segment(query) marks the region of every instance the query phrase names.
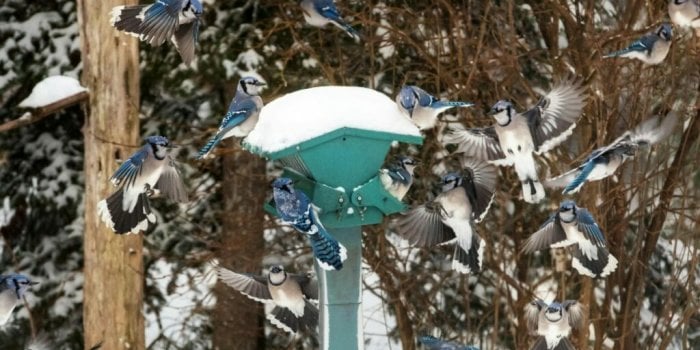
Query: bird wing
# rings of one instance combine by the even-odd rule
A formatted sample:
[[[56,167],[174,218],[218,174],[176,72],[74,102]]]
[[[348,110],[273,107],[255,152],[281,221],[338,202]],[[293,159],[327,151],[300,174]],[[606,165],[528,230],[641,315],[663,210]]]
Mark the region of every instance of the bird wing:
[[[413,87],[413,89],[415,93],[418,98],[418,102],[421,107],[428,107],[438,100],[437,98],[428,93],[424,90],[418,87]]]
[[[496,168],[484,161],[474,158],[470,158],[464,157],[462,163],[464,170],[470,173],[474,182],[464,181],[463,186],[471,203],[472,208],[472,216],[477,223],[481,221],[489,210],[495,196],[496,185],[498,174]]]
[[[149,145],[146,145],[130,156],[130,158],[123,162],[109,180],[116,186],[123,186],[128,187],[132,186],[141,172],[141,168],[144,162],[149,156]]]
[[[194,20],[194,21],[180,25],[174,33],[171,39],[185,64],[190,65],[195,56],[195,47],[198,40],[200,20]]]
[[[643,122],[633,130],[622,137],[629,135],[629,140],[639,145],[653,145],[663,140],[669,136],[675,127],[678,120],[678,114],[674,111],[672,111],[663,119],[659,116],[652,117]]]
[[[567,300],[562,303],[562,306],[568,314],[568,322],[571,327],[576,329],[580,328],[583,324],[583,318],[584,310],[582,305],[575,300]]]
[[[576,350],[576,349],[568,338],[561,338],[561,339],[557,345],[553,350]]]
[[[331,20],[336,21],[341,20],[341,17],[333,0],[322,0],[320,1],[313,1],[316,11],[323,16]]]
[[[308,274],[290,274],[289,277],[296,281],[299,284],[306,299],[314,302],[318,302],[318,283],[316,279],[314,279],[312,275],[307,273]]]
[[[539,316],[542,310],[548,306],[540,299],[536,299],[528,304],[525,309],[525,318],[529,331],[534,334],[536,333],[538,326]]]
[[[168,156],[168,163],[164,168],[155,186],[156,188],[160,190],[170,199],[180,203],[184,203],[188,202],[188,194],[177,167],[176,163],[172,157]]]
[[[605,240],[603,234],[595,220],[589,211],[583,208],[578,208],[577,213],[577,227],[580,232],[590,241],[596,245],[600,247],[606,247]]]
[[[638,40],[634,42],[628,46],[627,50],[630,51],[646,52],[651,51],[655,43],[660,38],[654,34],[648,34],[643,36]]]
[[[253,300],[265,303],[271,303],[273,300],[266,283],[266,279],[262,276],[249,274],[239,274],[219,266],[217,269],[218,276],[221,281]]]
[[[485,160],[498,165],[512,165],[512,161],[507,160],[505,155],[500,145],[498,135],[493,127],[487,127],[485,128],[475,128],[459,130],[455,129],[448,129],[442,140],[447,144],[457,144],[457,149],[455,152],[464,154],[469,157]]]
[[[412,244],[421,247],[428,247],[449,241],[456,237],[453,230],[442,222],[441,206],[438,203],[432,202],[417,207],[409,211],[408,213],[398,220],[396,230],[399,235],[408,240]]]
[[[565,81],[558,84],[531,109],[521,114],[527,120],[537,154],[541,154],[547,152],[562,142],[570,136],[576,124],[582,113],[586,98],[585,88],[580,82],[574,81]]]
[[[228,110],[221,123],[219,129],[219,133],[225,134],[229,130],[240,124],[244,121],[258,109],[258,106],[252,98],[234,98],[230,105]]]
[[[599,156],[597,155],[593,155],[589,157],[585,163],[577,168],[575,177],[566,185],[562,192],[564,194],[577,191],[583,184],[591,173],[595,167],[596,163],[595,159]]]
[[[143,16],[143,21],[140,26],[139,31],[139,38],[154,46],[158,46],[162,44],[167,40],[172,37],[179,24],[179,12],[181,8],[181,0],[159,0],[149,7]]]
[[[539,229],[539,230],[530,236],[525,243],[522,249],[523,253],[531,253],[535,251],[548,248],[553,244],[566,240],[566,234],[561,226],[561,224],[557,213],[551,215],[548,219]]]

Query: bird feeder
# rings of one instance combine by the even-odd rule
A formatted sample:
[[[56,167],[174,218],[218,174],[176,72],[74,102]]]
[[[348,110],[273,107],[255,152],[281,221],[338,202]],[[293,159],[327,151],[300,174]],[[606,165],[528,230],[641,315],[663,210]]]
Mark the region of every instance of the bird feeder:
[[[393,142],[422,144],[420,133],[410,120],[401,113],[394,102],[384,94],[368,88],[329,86],[300,90],[276,99],[263,108],[257,126],[244,141],[243,146],[252,152],[269,159],[279,161],[284,167],[284,176],[294,179],[296,189],[303,191],[319,209],[319,218],[330,234],[347,248],[348,257],[341,271],[326,271],[316,266],[320,291],[320,341],[323,349],[361,349],[364,343],[362,330],[361,305],[361,226],[380,223],[385,216],[405,210],[405,205],[387,192],[379,180],[378,173]],[[274,202],[268,202],[265,209],[276,216]]]

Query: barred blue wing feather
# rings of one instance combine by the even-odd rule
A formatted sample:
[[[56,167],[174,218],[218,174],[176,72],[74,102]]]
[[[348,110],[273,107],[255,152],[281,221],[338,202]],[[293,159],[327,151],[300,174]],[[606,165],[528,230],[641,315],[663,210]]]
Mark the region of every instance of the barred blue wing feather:
[[[601,247],[605,247],[605,239],[603,234],[595,220],[588,210],[579,207],[577,215],[578,224],[578,228],[590,241],[594,242],[597,246]]]
[[[594,159],[589,159],[580,169],[580,171],[573,181],[566,186],[562,192],[563,194],[567,194],[571,192],[577,191],[585,182],[595,167],[596,163]]]
[[[128,159],[124,162],[121,165],[113,175],[110,180],[115,186],[123,186],[128,187],[134,184],[137,177],[141,171],[141,166],[148,156],[148,145],[143,147],[136,152]]]

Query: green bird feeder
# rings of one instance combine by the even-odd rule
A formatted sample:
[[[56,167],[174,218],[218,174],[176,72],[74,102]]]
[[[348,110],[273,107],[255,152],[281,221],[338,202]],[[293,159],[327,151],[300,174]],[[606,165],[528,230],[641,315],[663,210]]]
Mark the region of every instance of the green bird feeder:
[[[266,105],[262,110],[257,126],[244,141],[243,146],[252,152],[269,159],[280,161],[285,168],[283,176],[293,178],[296,188],[307,194],[319,211],[319,218],[330,234],[346,247],[348,256],[341,271],[326,271],[316,266],[320,291],[320,342],[323,350],[362,349],[364,344],[361,311],[362,303],[361,276],[361,226],[380,223],[385,216],[405,210],[405,205],[387,192],[379,180],[378,173],[393,142],[421,144],[423,140],[419,131],[389,97],[375,90],[357,87],[328,86],[300,90],[281,97]],[[274,202],[266,204],[266,210],[276,216]]]

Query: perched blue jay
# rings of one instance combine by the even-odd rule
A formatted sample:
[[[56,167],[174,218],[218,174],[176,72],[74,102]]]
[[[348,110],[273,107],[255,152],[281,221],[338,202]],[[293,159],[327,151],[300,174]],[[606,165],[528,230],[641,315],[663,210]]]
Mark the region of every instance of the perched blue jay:
[[[326,270],[342,270],[343,262],[347,257],[347,249],[331,236],[325,229],[320,222],[309,198],[302,192],[295,189],[292,180],[288,178],[281,177],[273,181],[273,196],[278,214],[283,221],[290,224],[300,232],[308,236],[315,257],[320,267]]]
[[[317,281],[313,279],[310,274],[289,274],[285,272],[282,266],[272,266],[267,277],[250,274],[240,274],[221,267],[217,267],[219,280],[253,300],[264,303],[274,304],[273,310],[267,317],[271,323],[287,332],[294,334],[301,328],[315,330],[318,323],[318,308],[311,302],[318,303],[318,288]]]
[[[399,220],[396,229],[398,234],[408,240],[411,244],[421,247],[429,247],[447,242],[456,238],[456,244],[453,259],[452,268],[461,273],[477,273],[482,269],[485,244],[475,231],[473,222],[480,222],[486,214],[493,200],[496,186],[497,174],[496,168],[478,159],[466,158],[464,162],[464,170],[459,173],[449,173],[442,177],[441,183],[442,191],[433,201],[412,209],[403,217]]]
[[[616,270],[618,261],[615,257],[608,252],[604,235],[593,217],[587,209],[578,207],[573,201],[567,200],[561,203],[558,212],[552,214],[539,230],[529,237],[523,247],[523,252],[528,253],[548,248],[558,248],[572,246],[573,250],[572,266],[581,274],[594,278],[599,277],[605,277]]]
[[[597,149],[591,153],[581,165],[559,176],[545,181],[545,185],[549,187],[564,187],[563,194],[576,193],[587,182],[600,180],[614,174],[624,161],[634,156],[641,147],[652,145],[661,141],[670,135],[677,121],[677,115],[672,112],[666,118],[654,117],[644,122],[632,131],[627,131],[612,143],[604,147]]]
[[[396,102],[400,110],[408,116],[416,125],[421,130],[432,129],[436,124],[438,115],[448,109],[455,107],[470,107],[474,104],[469,102],[449,101],[442,101],[429,94],[424,90],[416,86],[407,85],[402,87],[399,93],[396,97]]]
[[[575,350],[575,348],[568,338],[571,333],[572,329],[580,329],[583,325],[584,310],[580,303],[574,300],[567,300],[562,303],[554,302],[548,304],[543,301],[538,299],[527,305],[525,311],[525,316],[530,332],[539,336],[532,350]]]
[[[671,25],[667,23],[663,23],[656,31],[646,34],[623,50],[610,53],[603,56],[604,58],[615,57],[622,57],[636,59],[640,60],[646,64],[653,65],[661,63],[665,58],[669,52],[672,41],[672,29]]]
[[[22,302],[22,298],[25,292],[32,286],[38,284],[37,282],[33,282],[26,276],[18,274],[11,274],[7,275],[0,275],[0,326],[7,323],[15,307]]]
[[[393,164],[386,168],[380,169],[379,178],[384,188],[393,196],[399,200],[403,199],[412,185],[414,170],[418,163],[411,157],[407,156],[399,156]]]
[[[471,346],[464,346],[453,342],[449,342],[436,338],[432,336],[426,335],[418,338],[419,342],[427,349],[432,350],[478,350],[478,348]]]
[[[203,10],[200,0],[158,0],[154,3],[149,5],[117,6],[112,9],[110,22],[116,29],[138,37],[141,41],[145,41],[154,46],[159,46],[169,39],[173,42],[186,65],[190,65],[195,56],[195,46],[198,39],[200,20]]]
[[[245,137],[250,133],[257,123],[259,113],[263,106],[262,98],[259,96],[261,87],[266,84],[253,77],[243,77],[239,82],[236,93],[229,106],[228,111],[224,117],[217,132],[199,152],[198,159],[206,157],[216,145],[224,139],[231,137]]]
[[[670,0],[668,9],[670,17],[673,23],[683,27],[700,28],[700,0]]]
[[[149,222],[156,223],[156,218],[151,209],[148,197],[161,192],[167,197],[180,203],[186,203],[188,199],[187,192],[176,166],[174,159],[169,155],[169,151],[172,147],[168,139],[162,136],[151,136],[146,138],[146,144],[121,165],[110,179],[115,186],[120,186],[118,190],[108,197],[98,203],[98,213],[103,222],[118,234],[136,233],[147,230]]]
[[[334,0],[302,0],[300,4],[303,10],[305,20],[309,25],[317,27],[323,27],[330,23],[345,31],[349,36],[356,40],[360,40],[360,33],[342,19],[335,4]]]
[[[569,137],[582,113],[586,98],[585,87],[575,82],[562,82],[557,85],[532,108],[524,113],[517,113],[510,102],[501,100],[494,105],[489,113],[495,120],[495,126],[462,130],[449,130],[444,139],[445,143],[458,145],[456,152],[464,153],[468,156],[486,160],[494,164],[505,166],[513,165],[521,182],[524,200],[529,203],[537,203],[545,197],[544,189],[539,179],[533,153],[538,154],[546,153]]]

